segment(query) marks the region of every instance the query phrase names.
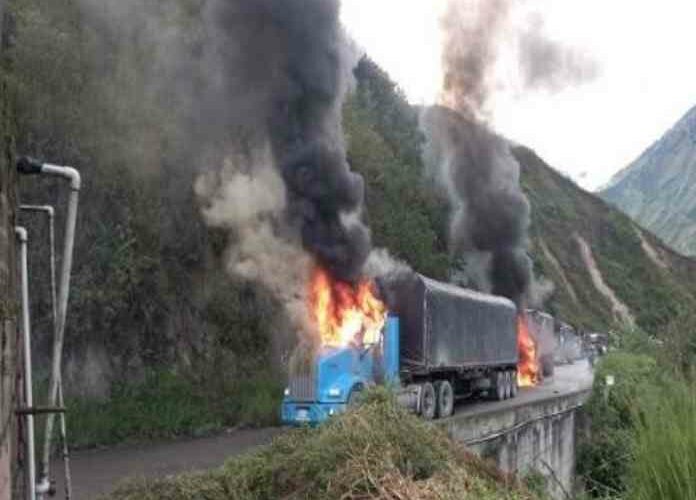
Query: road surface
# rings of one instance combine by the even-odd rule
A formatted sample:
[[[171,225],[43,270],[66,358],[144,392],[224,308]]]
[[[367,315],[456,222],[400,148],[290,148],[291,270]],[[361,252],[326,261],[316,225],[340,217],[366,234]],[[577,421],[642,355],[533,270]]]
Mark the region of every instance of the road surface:
[[[159,477],[190,471],[209,469],[222,465],[227,457],[243,453],[271,441],[273,437],[282,432],[281,428],[242,430],[213,437],[155,444],[150,443],[136,446],[124,446],[106,450],[90,450],[73,453],[71,458],[73,495],[76,500],[87,500],[112,490],[119,481],[132,476]],[[503,402],[471,401],[461,402],[457,407],[457,413],[473,414],[486,412],[496,408],[521,406],[533,402],[588,389],[592,382],[592,374],[586,361],[582,360],[568,366],[556,367],[555,377],[534,388],[521,389],[517,397]],[[57,494],[54,498],[63,500],[62,463],[57,459],[52,465],[57,481]]]

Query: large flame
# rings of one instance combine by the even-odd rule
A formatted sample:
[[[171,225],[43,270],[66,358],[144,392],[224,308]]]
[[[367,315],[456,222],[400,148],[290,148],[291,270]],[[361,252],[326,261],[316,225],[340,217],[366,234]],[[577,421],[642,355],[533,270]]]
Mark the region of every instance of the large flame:
[[[364,344],[369,344],[377,342],[382,328],[385,322],[387,310],[385,304],[375,296],[373,284],[370,280],[364,280],[355,285],[333,279],[327,272],[317,267],[312,276],[310,295],[310,308],[319,333],[322,345],[333,346],[345,346],[351,343]]]
[[[521,387],[528,387],[536,385],[540,380],[540,368],[538,358],[537,345],[530,332],[527,317],[523,314],[518,315],[518,348],[519,352],[518,373],[518,385]]]

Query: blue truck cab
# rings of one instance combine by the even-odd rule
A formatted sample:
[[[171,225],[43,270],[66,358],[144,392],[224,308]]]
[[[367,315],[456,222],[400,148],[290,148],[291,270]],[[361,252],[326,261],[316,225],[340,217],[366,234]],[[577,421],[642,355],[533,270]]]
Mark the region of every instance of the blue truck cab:
[[[311,361],[308,371],[304,373],[290,373],[288,386],[285,390],[281,413],[283,423],[287,425],[317,425],[337,414],[343,412],[359,393],[366,388],[379,383],[398,383],[399,373],[399,318],[390,314],[386,320],[378,342],[374,344],[360,344],[352,343],[346,346],[322,346]]]

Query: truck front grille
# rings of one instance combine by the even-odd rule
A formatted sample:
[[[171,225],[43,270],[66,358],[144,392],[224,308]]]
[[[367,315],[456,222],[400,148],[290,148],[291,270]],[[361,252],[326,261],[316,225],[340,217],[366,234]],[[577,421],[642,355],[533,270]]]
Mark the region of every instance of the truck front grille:
[[[308,375],[295,375],[290,377],[289,385],[290,395],[290,399],[297,401],[315,401],[316,397],[315,382],[313,374]]]

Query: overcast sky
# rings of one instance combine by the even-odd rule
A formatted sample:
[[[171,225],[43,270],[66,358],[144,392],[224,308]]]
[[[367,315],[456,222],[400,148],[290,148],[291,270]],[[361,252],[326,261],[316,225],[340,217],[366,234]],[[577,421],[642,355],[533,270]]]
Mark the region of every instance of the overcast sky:
[[[491,122],[498,131],[511,139],[532,147],[548,162],[587,188],[594,189],[606,183],[614,173],[627,165],[696,103],[696,0],[519,0],[518,19],[526,19],[533,12],[543,18],[545,35],[597,61],[598,76],[590,82],[555,91],[520,91],[516,66],[509,63],[512,46],[503,38],[499,44],[500,60],[496,73],[497,91],[490,103]],[[427,104],[436,102],[441,80],[441,50],[439,22],[447,0],[343,0],[343,20],[354,39],[401,86],[412,103]]]

